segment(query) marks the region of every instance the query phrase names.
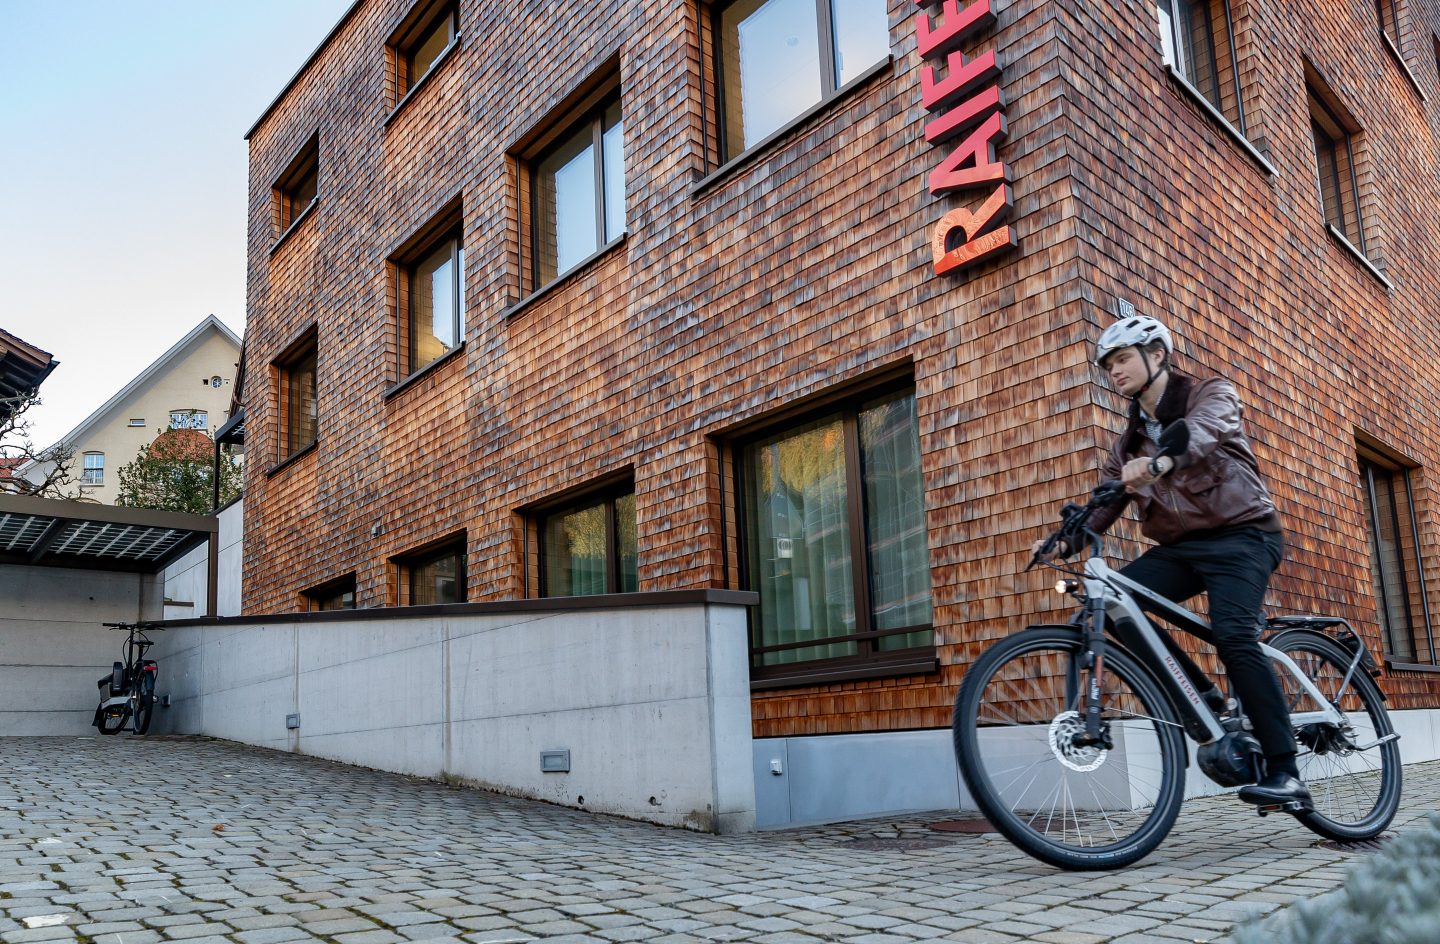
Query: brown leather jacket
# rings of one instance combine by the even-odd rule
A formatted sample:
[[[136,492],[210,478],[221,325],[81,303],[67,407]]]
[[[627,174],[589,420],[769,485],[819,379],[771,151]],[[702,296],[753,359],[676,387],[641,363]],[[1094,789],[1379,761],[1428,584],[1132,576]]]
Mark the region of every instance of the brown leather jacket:
[[[1173,471],[1131,497],[1137,506],[1143,534],[1161,544],[1171,544],[1195,533],[1253,523],[1278,531],[1276,508],[1260,475],[1252,448],[1243,430],[1241,405],[1232,384],[1220,378],[1195,379],[1172,371],[1156,410],[1156,419],[1165,425],[1183,416],[1189,426],[1191,437],[1188,451],[1177,459]],[[1132,405],[1128,426],[1113,445],[1102,472],[1103,480],[1118,479],[1126,461],[1142,456],[1153,456],[1157,448],[1145,433],[1137,403]],[[1087,523],[1091,529],[1104,533],[1123,512],[1128,502],[1094,512]]]

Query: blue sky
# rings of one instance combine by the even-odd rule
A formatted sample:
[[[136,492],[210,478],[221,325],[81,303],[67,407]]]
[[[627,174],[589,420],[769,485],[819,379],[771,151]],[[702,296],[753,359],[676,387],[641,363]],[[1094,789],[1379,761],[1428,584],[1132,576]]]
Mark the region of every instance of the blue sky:
[[[247,148],[242,136],[350,5],[351,0],[79,0],[64,5],[0,0],[0,46],[12,79],[0,86],[0,282],[4,287],[0,327],[51,352],[62,363],[41,388],[44,405],[35,412],[34,438],[44,444],[61,437],[211,312],[240,334],[244,329]]]

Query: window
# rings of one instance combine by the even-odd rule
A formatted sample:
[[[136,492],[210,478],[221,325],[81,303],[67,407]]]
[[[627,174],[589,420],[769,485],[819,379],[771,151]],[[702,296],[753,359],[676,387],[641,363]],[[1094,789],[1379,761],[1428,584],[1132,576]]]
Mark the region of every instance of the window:
[[[553,281],[624,233],[626,223],[623,126],[619,97],[599,107],[535,156],[531,164],[532,196],[531,218],[532,250],[534,262],[533,283],[537,288]]]
[[[143,428],[145,425],[145,420],[142,418],[131,418],[128,422],[128,427],[138,427]]]
[[[304,146],[274,185],[272,213],[277,238],[287,233],[290,228],[318,198],[318,134]]]
[[[83,466],[81,484],[87,486],[98,486],[103,485],[104,473],[104,454],[100,452],[86,452],[83,456]]]
[[[304,337],[276,362],[279,430],[279,458],[282,460],[305,449],[317,441],[318,434],[317,359],[316,335],[313,331]]]
[[[1423,580],[1412,470],[1371,449],[1360,446],[1359,463],[1371,544],[1371,570],[1387,657],[1398,663],[1436,665],[1433,627]]]
[[[1401,50],[1401,33],[1399,19],[1399,5],[1397,0],[1375,0],[1376,10],[1380,32],[1391,44],[1397,52]]]
[[[809,109],[836,94],[837,90],[889,56],[888,7],[884,0],[738,0],[719,9],[715,26],[718,42],[724,160],[729,160],[755,145]]]
[[[1332,226],[1361,253],[1365,252],[1364,233],[1359,214],[1359,199],[1352,134],[1353,124],[1343,118],[1312,87],[1307,92],[1321,205],[1327,223]]]
[[[170,411],[169,429],[191,429],[203,431],[208,430],[208,415],[207,411],[189,409],[189,410]],[[135,425],[134,420],[131,425]]]
[[[1159,0],[1158,6],[1163,59],[1244,134],[1244,122],[1229,0]]]
[[[307,611],[323,611],[355,609],[356,576],[352,573],[304,592]]]
[[[636,509],[633,483],[607,493],[593,494],[582,500],[539,516],[537,521],[541,550],[541,595],[549,597],[634,592],[638,590]]]
[[[916,670],[934,667],[929,560],[913,390],[905,389],[843,407],[741,446],[738,456],[746,585],[760,594],[760,606],[752,612],[752,675],[757,679],[875,669]]]
[[[458,6],[451,2],[433,10],[430,5],[423,4],[410,13],[389,42],[396,102],[402,101],[428,74],[441,58],[447,53],[458,36]]]
[[[395,299],[401,334],[401,374],[406,375],[420,371],[457,347],[464,338],[464,250],[460,231],[457,227],[398,260]]]
[[[399,575],[400,605],[422,605],[460,603],[466,600],[464,537],[450,540],[432,549],[421,551],[396,559]]]

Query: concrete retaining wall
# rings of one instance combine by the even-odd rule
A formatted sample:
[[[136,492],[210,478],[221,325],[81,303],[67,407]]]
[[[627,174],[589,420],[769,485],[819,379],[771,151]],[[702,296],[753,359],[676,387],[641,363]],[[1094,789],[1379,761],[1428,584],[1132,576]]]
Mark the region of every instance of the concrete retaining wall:
[[[412,616],[402,610],[227,620],[213,625],[174,625],[158,637],[159,695],[170,697],[170,707],[157,709],[156,730],[202,734],[426,777],[452,777],[500,791],[670,825],[724,833],[754,829],[746,620],[743,606],[711,599],[739,595],[695,591],[682,596],[700,603],[576,609],[543,609],[519,604],[512,610]],[[542,773],[541,751],[569,750],[569,773]],[[286,729],[287,715],[298,715],[299,728]]]
[[[158,580],[150,575],[9,564],[0,567],[0,736],[94,735],[91,723],[99,698],[96,682],[122,654],[123,635],[106,631],[100,623],[160,618],[161,610]]]

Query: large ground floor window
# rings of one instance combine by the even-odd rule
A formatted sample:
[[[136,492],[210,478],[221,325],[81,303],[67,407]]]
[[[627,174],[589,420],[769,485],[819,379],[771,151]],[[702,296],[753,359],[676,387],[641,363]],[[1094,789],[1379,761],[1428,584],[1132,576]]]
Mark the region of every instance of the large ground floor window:
[[[1384,454],[1362,444],[1359,449],[1359,461],[1371,548],[1371,571],[1387,658],[1397,663],[1435,665],[1436,661],[1433,625],[1424,583],[1424,571],[1419,553],[1421,547],[1411,470]]]
[[[934,667],[929,561],[913,389],[905,389],[850,403],[743,444],[739,454],[745,575],[748,588],[759,593],[761,603],[752,616],[752,663],[755,680],[885,673]]]

